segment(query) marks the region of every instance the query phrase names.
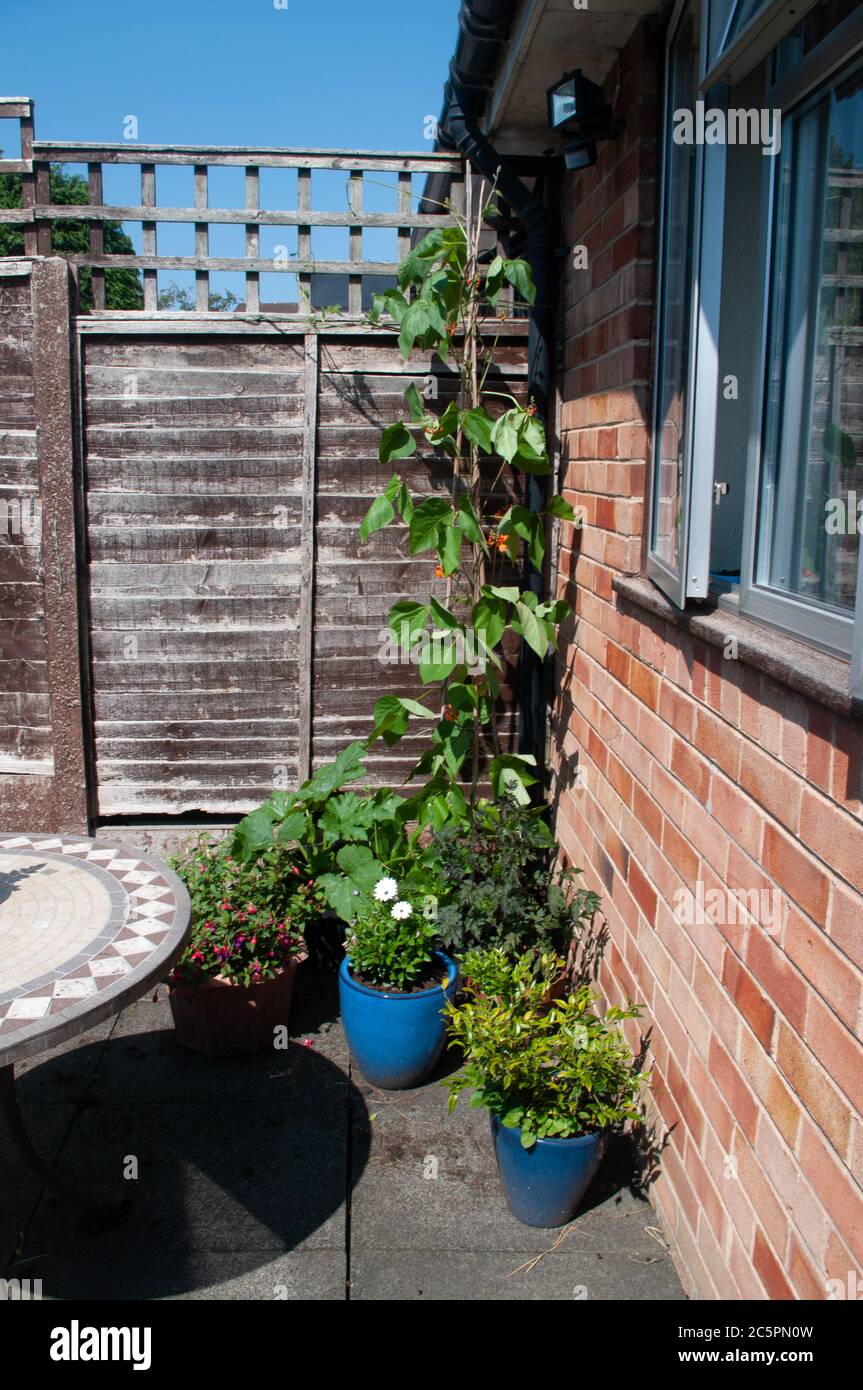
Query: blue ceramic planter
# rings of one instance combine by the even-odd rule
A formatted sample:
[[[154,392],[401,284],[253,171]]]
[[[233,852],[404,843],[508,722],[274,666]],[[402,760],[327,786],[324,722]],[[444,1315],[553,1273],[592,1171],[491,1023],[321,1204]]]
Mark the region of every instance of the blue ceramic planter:
[[[446,974],[447,984],[414,993],[389,993],[369,988],[357,982],[350,973],[350,956],[344,959],[339,971],[339,988],[342,1019],[351,1053],[368,1081],[384,1089],[404,1089],[419,1085],[431,1071],[444,1049],[446,1022],[442,1009],[455,995],[458,973],[455,963],[442,952],[434,954],[441,967],[441,979]]]
[[[492,1116],[492,1132],[496,1157],[508,1207],[519,1220],[530,1226],[548,1228],[562,1226],[571,1219],[598,1169],[607,1145],[607,1134],[600,1133],[565,1139],[539,1139],[531,1149],[521,1147],[521,1129],[504,1127],[496,1116]]]

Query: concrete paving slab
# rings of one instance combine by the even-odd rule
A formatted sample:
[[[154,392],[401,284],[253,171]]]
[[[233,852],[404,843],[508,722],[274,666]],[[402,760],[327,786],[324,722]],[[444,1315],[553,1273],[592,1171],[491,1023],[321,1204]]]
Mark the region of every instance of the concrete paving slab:
[[[75,1299],[137,1301],[143,1297],[172,1300],[209,1301],[273,1301],[276,1316],[281,1301],[345,1301],[345,1254],[339,1250],[310,1250],[286,1252],[269,1259],[243,1251],[188,1250],[165,1257],[153,1252],[113,1254],[109,1262],[100,1254],[46,1256],[29,1261],[25,1271],[30,1278],[41,1278],[43,1299]],[[141,1290],[159,1290],[145,1295]]]
[[[191,1300],[248,1300],[273,1301],[276,1318],[281,1301],[344,1301],[346,1294],[346,1265],[344,1251],[304,1250],[283,1254],[266,1266],[247,1273],[235,1273],[236,1257],[213,1254],[200,1257],[196,1269],[200,1278],[200,1286],[176,1297]]]
[[[0,1119],[0,1276],[6,1273],[6,1262],[12,1259],[21,1246],[29,1221],[39,1202],[43,1190],[41,1185],[27,1170],[12,1143],[4,1124]],[[77,1113],[75,1106],[67,1102],[47,1104],[29,1104],[20,1099],[19,1104],[26,1130],[36,1150],[45,1162],[52,1166],[61,1154]]]
[[[547,1255],[528,1269],[524,1259],[510,1251],[411,1251],[366,1252],[352,1258],[351,1301],[537,1301],[672,1300],[685,1298],[670,1261],[641,1266],[622,1255],[601,1257],[594,1251],[555,1252]]]
[[[46,1298],[344,1299],[349,1248],[352,1298],[370,1300],[681,1299],[683,1294],[651,1206],[627,1187],[627,1166],[617,1149],[607,1160],[575,1221],[562,1232],[535,1231],[518,1223],[506,1209],[498,1180],[486,1113],[462,1103],[450,1118],[440,1078],[458,1062],[445,1058],[433,1082],[412,1092],[384,1092],[370,1086],[352,1065],[335,1011],[335,978],[312,970],[297,1001],[294,1044],[282,1055],[211,1061],[177,1047],[166,1000],[143,1000],[126,1010],[109,1032],[60,1049],[21,1076],[21,1101],[35,1141],[47,1156],[57,1155],[65,1177],[91,1190],[129,1191],[134,1199],[123,1217],[105,1226],[43,1194],[0,1144],[0,1167],[14,1176],[0,1196],[0,1257],[18,1264],[8,1272],[42,1278]],[[138,1162],[138,1179],[124,1183],[123,1164],[133,1157]]]
[[[194,1101],[279,1093],[291,1090],[291,1078],[297,1074],[298,1047],[277,1048],[249,1057],[209,1059],[176,1043],[166,987],[161,986],[156,999],[150,996],[133,1004],[120,1015],[100,1067],[100,1094],[104,1100],[126,1100],[131,1082],[141,1101],[158,1101],[167,1094],[175,1099],[186,1098]],[[300,972],[291,1022],[291,1039],[332,1064],[326,1086],[347,1086],[348,1053],[341,1026],[333,1020],[336,995],[316,978],[322,972],[310,972],[307,978]]]
[[[47,1103],[63,1103],[71,1089],[86,1083],[98,1063],[100,1046],[111,1036],[121,1015],[103,1021],[85,1033],[73,1037],[43,1053],[15,1064],[15,1074],[19,1081],[27,1077],[27,1094],[32,1097],[39,1096]],[[54,1064],[50,1071],[44,1070],[48,1063]],[[63,1066],[55,1065],[63,1058]]]
[[[112,1251],[129,1248],[162,1250],[215,1249],[277,1250],[303,1247],[343,1248],[348,1126],[345,1099],[317,1095],[291,1108],[232,1099],[222,1103],[167,1102],[160,1105],[97,1105],[78,1118],[64,1149],[62,1168],[69,1181],[94,1184],[95,1177],[132,1201],[129,1216],[106,1233],[85,1215],[64,1204],[47,1202],[34,1221],[33,1234],[55,1250],[87,1250],[104,1243],[108,1234]],[[124,1181],[127,1172],[138,1176]]]
[[[352,1208],[352,1248],[359,1253],[367,1249],[444,1250],[466,1247],[472,1250],[538,1252],[548,1248],[550,1233],[525,1226],[508,1212],[498,1177],[487,1111],[470,1107],[465,1096],[452,1116],[447,1115],[447,1092],[434,1083],[410,1092],[380,1092],[360,1080],[357,1088],[368,1113],[355,1118],[355,1134],[368,1126],[370,1149],[364,1171],[358,1174]],[[610,1153],[585,1199],[575,1224],[586,1223],[605,1249],[615,1249],[645,1258],[656,1255],[656,1240],[644,1228],[657,1226],[652,1207],[625,1185],[628,1174]]]

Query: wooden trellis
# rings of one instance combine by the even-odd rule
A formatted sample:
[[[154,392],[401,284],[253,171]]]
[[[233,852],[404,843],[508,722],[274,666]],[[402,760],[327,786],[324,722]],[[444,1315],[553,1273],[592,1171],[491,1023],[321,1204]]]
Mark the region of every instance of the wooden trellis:
[[[23,209],[0,209],[0,220],[23,226],[26,255],[52,255],[52,223],[58,219],[83,221],[89,226],[89,251],[65,256],[70,263],[93,269],[93,308],[105,310],[105,269],[132,269],[142,272],[144,312],[158,312],[158,271],[194,271],[196,312],[208,311],[211,272],[230,271],[245,274],[247,312],[260,311],[260,273],[287,270],[297,275],[301,293],[309,297],[312,273],[349,275],[348,317],[358,318],[362,312],[362,277],[393,276],[414,235],[450,221],[448,208],[420,212],[413,190],[413,174],[449,175],[451,209],[461,211],[465,203],[462,159],[442,153],[406,154],[392,152],[163,145],[145,146],[137,142],[91,143],[34,140],[33,102],[26,98],[0,98],[0,116],[19,120],[22,158],[0,160],[0,171],[22,174]],[[51,203],[50,165],[87,165],[89,202],[80,204]],[[140,170],[140,204],[123,206],[104,203],[103,171],[106,165],[138,165]],[[215,209],[208,205],[210,168],[235,166],[244,169],[244,207]],[[187,166],[194,171],[194,207],[159,206],[158,169],[168,166]],[[261,169],[297,170],[297,207],[281,209],[261,209]],[[313,206],[312,177],[315,170],[346,172],[346,210],[316,210]],[[194,224],[196,253],[192,256],[165,255],[158,250],[158,227],[167,223]],[[260,229],[264,227],[297,228],[298,254],[286,261],[260,255]],[[142,230],[142,254],[106,254],[104,224],[139,223]],[[367,211],[364,206],[364,174],[391,176],[398,203],[394,212]],[[347,228],[350,249],[347,259],[315,258],[312,253],[312,228]],[[245,255],[228,257],[210,255],[210,227],[218,223],[245,227]],[[367,229],[394,229],[398,235],[396,261],[367,260],[363,254],[363,232]]]
[[[392,471],[379,460],[380,430],[404,411],[404,390],[410,381],[443,411],[458,389],[453,367],[425,351],[403,361],[392,321],[373,328],[362,316],[365,277],[395,277],[400,259],[427,229],[449,223],[465,201],[461,159],[445,154],[278,150],[34,141],[32,101],[0,98],[0,115],[21,124],[21,157],[0,160],[0,172],[21,174],[24,206],[0,210],[0,221],[23,227],[24,255],[0,262],[0,501],[13,518],[42,497],[42,535],[0,534],[0,639],[0,817],[6,824],[76,832],[112,816],[242,813],[277,786],[293,786],[350,739],[367,732],[376,694],[423,695],[416,668],[379,663],[380,636],[392,599],[429,592],[428,556],[411,557],[403,528],[391,527],[360,549],[358,523]],[[287,265],[302,289],[296,310],[262,306],[260,275],[277,267],[261,253],[263,227],[297,228],[297,254]],[[493,387],[525,399],[526,322],[500,322]],[[63,259],[92,273],[93,308],[76,314],[69,271],[52,244],[52,223],[76,219],[88,229],[83,249]],[[427,496],[451,487],[451,465],[424,439],[400,468],[414,496]],[[377,744],[368,763],[371,778],[381,784],[400,786],[423,741],[417,732],[391,751]],[[319,271],[347,278],[347,313],[310,314],[311,277]],[[159,308],[159,273],[165,269],[193,272],[196,308],[183,312]],[[86,165],[88,202],[51,203],[51,164]],[[140,273],[143,309],[106,309],[107,271],[122,268]],[[296,169],[296,207],[262,210],[262,169]],[[210,172],[222,165],[244,170],[242,208],[210,208]],[[123,207],[105,201],[105,167],[138,165],[141,202]],[[160,207],[159,169],[180,165],[193,173],[193,207]],[[246,305],[220,313],[210,310],[210,275],[237,270],[245,277]],[[317,169],[344,172],[345,210],[317,210],[313,194]],[[195,228],[195,256],[159,254],[159,225],[185,222]],[[347,228],[346,258],[321,260],[312,256],[312,232],[319,227]],[[209,228],[220,223],[245,228],[244,255],[211,256]],[[399,261],[364,260],[363,232],[392,228]],[[141,255],[109,254],[106,227],[141,225]],[[507,672],[499,730],[503,748],[517,746],[512,672]],[[364,209],[366,174],[394,187],[391,212]],[[444,205],[417,201],[414,174],[428,174]]]

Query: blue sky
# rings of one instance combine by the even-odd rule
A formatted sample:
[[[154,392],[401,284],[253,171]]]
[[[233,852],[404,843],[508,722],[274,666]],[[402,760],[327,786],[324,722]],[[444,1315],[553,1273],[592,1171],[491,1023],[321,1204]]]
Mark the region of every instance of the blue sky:
[[[37,139],[121,141],[127,116],[136,116],[140,143],[208,144],[410,150],[432,149],[423,127],[427,116],[439,114],[448,65],[457,37],[458,0],[288,0],[286,10],[267,0],[2,0],[2,44],[0,48],[0,94],[35,98]],[[137,166],[116,166],[105,171],[105,202],[139,203]],[[161,205],[192,205],[190,171],[159,170],[157,197]],[[241,169],[211,172],[210,201],[213,206],[242,206]],[[282,171],[262,171],[262,206],[294,206],[291,179]],[[315,207],[345,207],[344,175],[317,178]],[[162,224],[158,235],[161,252],[192,253],[180,240],[192,231]],[[241,228],[215,228],[223,244],[211,244],[211,255],[237,255],[230,238]],[[388,190],[367,188],[367,207],[395,207]],[[315,255],[339,254],[333,238],[320,235]],[[366,252],[388,260],[383,244]],[[273,243],[291,239],[271,228]],[[13,151],[0,126],[0,144]],[[261,254],[270,254],[264,228]],[[233,275],[217,288],[235,287]],[[138,228],[126,228],[140,246]]]
[[[288,0],[288,9],[276,9],[272,0],[2,0],[2,54],[0,60],[0,94],[33,96],[37,103],[37,135],[46,139],[122,140],[124,116],[137,114],[141,141],[159,143],[248,144],[423,149],[423,117],[440,111],[448,61],[456,41],[458,0]]]

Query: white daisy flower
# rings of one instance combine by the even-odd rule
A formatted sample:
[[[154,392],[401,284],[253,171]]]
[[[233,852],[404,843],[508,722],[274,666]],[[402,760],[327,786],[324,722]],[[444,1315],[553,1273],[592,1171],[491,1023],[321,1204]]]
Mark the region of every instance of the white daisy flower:
[[[391,910],[391,916],[397,920],[403,920],[409,917],[412,912],[412,905],[408,902],[403,900],[395,903]]]
[[[376,883],[374,890],[374,897],[377,902],[385,902],[393,900],[397,896],[398,888],[396,880],[390,877],[384,877]]]

